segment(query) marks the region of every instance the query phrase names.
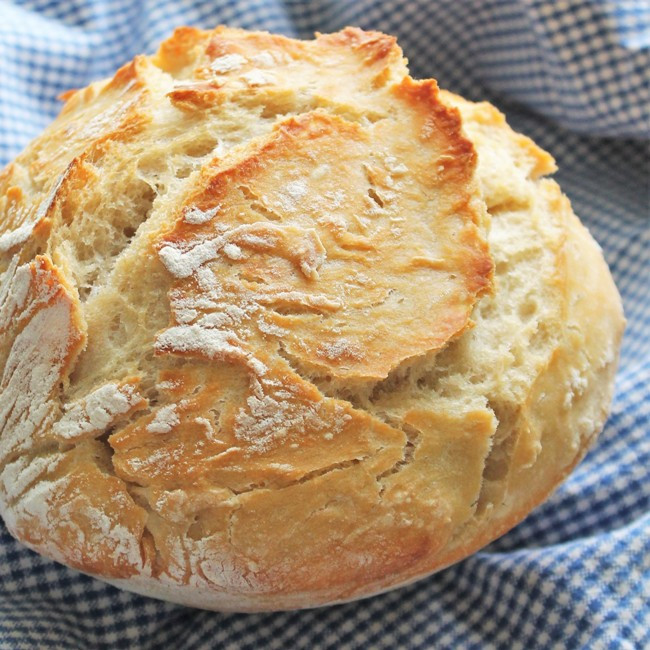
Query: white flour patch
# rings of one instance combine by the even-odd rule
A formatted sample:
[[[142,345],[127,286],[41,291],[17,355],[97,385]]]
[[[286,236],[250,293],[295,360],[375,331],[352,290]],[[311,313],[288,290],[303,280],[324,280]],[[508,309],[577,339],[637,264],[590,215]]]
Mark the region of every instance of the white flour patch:
[[[0,474],[0,484],[6,495],[7,500],[10,501],[17,499],[38,479],[52,472],[60,463],[65,458],[64,454],[58,453],[42,457],[31,458],[27,455],[22,456],[13,462],[6,465]]]
[[[233,243],[229,243],[224,246],[223,251],[225,255],[229,258],[233,260],[239,260],[244,258],[245,256],[243,252],[240,247]]]
[[[167,433],[180,423],[180,419],[177,413],[177,404],[171,404],[158,409],[155,414],[154,419],[147,425],[146,430],[152,433]]]
[[[193,325],[181,325],[170,328],[158,335],[155,345],[155,350],[160,351],[180,353],[198,353],[202,356],[213,359],[222,359],[229,356],[243,357],[243,353],[239,341],[234,333],[213,329],[208,329],[193,323]]]
[[[247,62],[246,58],[238,54],[235,53],[231,54],[227,54],[217,58],[210,64],[210,69],[218,73],[225,73],[237,70],[244,66]]]
[[[165,266],[175,277],[182,278],[190,277],[200,266],[216,257],[218,249],[218,245],[217,241],[210,239],[201,242],[188,249],[185,249],[169,244],[160,249],[159,254],[161,260]]]
[[[251,87],[257,87],[267,85],[271,83],[271,79],[268,74],[256,69],[250,71],[241,75],[241,78]]]
[[[109,383],[99,388],[82,399],[67,406],[66,411],[60,420],[53,425],[53,433],[57,436],[66,440],[71,440],[94,434],[99,435],[120,416],[126,414],[137,404],[143,400],[131,384],[120,385],[116,383]]]
[[[33,230],[35,223],[28,222],[15,229],[4,233],[0,237],[0,252],[4,253],[28,240]]]
[[[264,67],[270,68],[275,66],[276,62],[275,58],[271,52],[265,50],[256,54],[251,57],[251,61],[259,66]]]
[[[342,358],[363,359],[363,353],[359,345],[345,338],[341,338],[334,342],[330,343],[322,343],[318,346],[317,351],[318,355],[329,360],[337,360]]]
[[[64,299],[60,299],[38,311],[15,339],[11,348],[0,383],[0,393],[3,398],[0,405],[0,462],[13,451],[26,449],[30,447],[37,432],[53,419],[55,405],[51,400],[51,394],[60,380],[71,338],[72,322],[71,305]]]
[[[195,207],[191,208],[184,213],[184,222],[194,225],[200,225],[209,222],[216,216],[222,206],[218,205],[210,209],[203,211]]]

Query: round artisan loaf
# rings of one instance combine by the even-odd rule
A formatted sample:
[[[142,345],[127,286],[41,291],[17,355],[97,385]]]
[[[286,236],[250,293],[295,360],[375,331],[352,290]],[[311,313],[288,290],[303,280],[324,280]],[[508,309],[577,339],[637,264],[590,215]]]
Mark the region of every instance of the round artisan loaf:
[[[58,119],[0,174],[0,510],[10,533],[40,553],[129,590],[198,607],[245,611],[308,607],[361,597],[408,582],[459,560],[509,529],[541,502],[581,458],[607,416],[623,323],[621,303],[602,256],[554,181],[542,177],[554,170],[553,158],[510,129],[497,109],[439,92],[434,81],[413,81],[393,37],[352,29],[306,41],[223,28],[207,31],[181,28],[151,57],[137,57],[111,79],[70,94]]]

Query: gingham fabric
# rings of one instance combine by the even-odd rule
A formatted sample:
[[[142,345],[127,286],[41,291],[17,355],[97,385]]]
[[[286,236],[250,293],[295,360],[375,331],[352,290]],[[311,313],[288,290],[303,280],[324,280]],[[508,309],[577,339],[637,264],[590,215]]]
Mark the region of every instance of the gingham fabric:
[[[560,168],[557,179],[602,247],[624,299],[628,322],[612,415],[595,448],[554,496],[509,534],[462,563],[404,589],[356,603],[310,611],[256,615],[227,615],[184,608],[124,593],[37,556],[10,538],[0,524],[0,648],[238,649],[403,648],[611,648],[650,648],[650,125],[650,3],[646,0],[592,1],[498,0],[318,0],[314,2],[182,0],[37,0],[9,3],[0,0],[0,164],[6,163],[57,114],[57,94],[107,75],[138,52],[150,52],[178,24],[211,27],[219,23],[307,37],[314,31],[333,31],[350,24],[397,34],[416,76],[437,78],[441,85],[474,99],[487,98],[502,107],[515,127],[529,134],[556,157]]]

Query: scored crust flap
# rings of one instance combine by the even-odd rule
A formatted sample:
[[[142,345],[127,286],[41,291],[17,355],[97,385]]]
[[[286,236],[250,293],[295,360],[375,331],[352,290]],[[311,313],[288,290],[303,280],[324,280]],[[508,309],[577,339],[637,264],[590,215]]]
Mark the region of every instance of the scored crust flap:
[[[207,337],[216,342],[219,331],[225,356],[249,359],[277,340],[283,351],[305,369],[346,379],[382,379],[403,360],[436,350],[464,329],[476,296],[488,288],[492,262],[476,227],[470,194],[463,194],[447,175],[434,176],[430,173],[438,148],[422,146],[408,156],[408,169],[397,146],[401,138],[397,124],[367,128],[316,112],[281,122],[267,141],[231,166],[204,170],[200,182],[206,189],[190,197],[174,230],[164,237],[159,256],[171,273],[180,279],[170,297],[179,296],[178,325],[158,336],[156,350],[201,355],[201,342]],[[210,315],[186,305],[214,302]],[[428,292],[410,290],[417,283],[429,284]],[[206,341],[205,355],[216,353]],[[432,200],[423,199],[429,189]],[[376,326],[367,328],[369,317]]]

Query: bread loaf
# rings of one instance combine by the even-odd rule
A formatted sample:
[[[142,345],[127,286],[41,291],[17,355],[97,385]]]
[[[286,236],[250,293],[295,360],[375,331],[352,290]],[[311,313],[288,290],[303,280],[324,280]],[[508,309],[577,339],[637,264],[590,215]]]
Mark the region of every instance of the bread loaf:
[[[434,80],[413,81],[394,37],[350,28],[309,41],[225,28],[207,31],[181,27],[153,56],[138,56],[109,79],[66,94],[61,115],[0,174],[0,512],[11,534],[39,553],[126,589],[196,607],[239,612],[309,607],[362,597],[412,581],[461,559],[507,531],[541,503],[579,461],[607,418],[624,320],[618,294],[601,253],[552,179],[554,160],[527,138],[512,131],[496,108],[439,91]]]

